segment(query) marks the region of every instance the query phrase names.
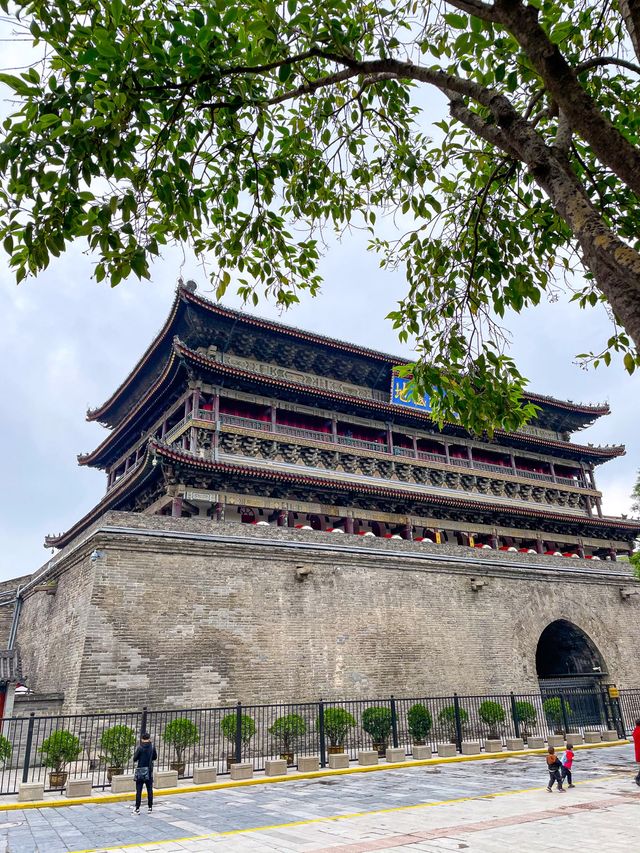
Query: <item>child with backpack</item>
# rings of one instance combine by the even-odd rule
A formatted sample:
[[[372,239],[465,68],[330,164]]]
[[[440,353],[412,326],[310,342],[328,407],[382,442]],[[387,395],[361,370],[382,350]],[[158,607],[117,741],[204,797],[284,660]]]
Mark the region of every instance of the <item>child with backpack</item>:
[[[557,787],[558,791],[563,792],[562,777],[561,779],[560,770],[562,766],[560,761],[556,755],[554,747],[549,747],[546,758],[549,775],[549,782],[546,790],[551,793],[554,782],[557,782]]]

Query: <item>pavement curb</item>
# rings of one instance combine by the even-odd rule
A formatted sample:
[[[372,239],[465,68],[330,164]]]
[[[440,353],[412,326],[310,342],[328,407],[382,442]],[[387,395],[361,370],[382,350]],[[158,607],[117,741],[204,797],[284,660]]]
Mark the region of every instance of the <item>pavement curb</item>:
[[[529,750],[509,751],[498,753],[482,753],[471,755],[457,755],[453,757],[411,760],[367,766],[357,766],[335,770],[325,769],[317,771],[270,777],[258,777],[245,780],[219,782],[201,785],[187,785],[175,788],[154,789],[154,796],[160,797],[259,785],[328,777],[333,777],[398,769],[459,763],[472,761],[495,760],[547,754],[547,748]],[[78,805],[133,801],[136,793],[130,792],[121,794],[111,794],[78,798],[63,798],[52,800],[0,803],[0,812],[28,809],[57,808]],[[631,742],[627,739],[621,739],[616,741],[576,745],[573,750],[596,749],[626,745]]]

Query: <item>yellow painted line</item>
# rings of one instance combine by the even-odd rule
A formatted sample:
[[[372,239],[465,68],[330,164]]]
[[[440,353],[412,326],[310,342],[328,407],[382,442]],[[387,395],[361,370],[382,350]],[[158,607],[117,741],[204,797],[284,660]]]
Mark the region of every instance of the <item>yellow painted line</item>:
[[[504,752],[498,753],[482,753],[449,757],[414,760],[366,766],[357,766],[332,770],[328,769],[282,776],[262,777],[197,785],[192,784],[174,788],[154,789],[157,796],[168,796],[268,784],[382,771],[388,770],[496,759],[501,759],[547,754],[547,748]],[[65,798],[37,801],[0,803],[0,812],[26,809],[57,808],[87,804],[97,804],[130,801],[135,799],[135,792],[119,793],[77,798]],[[631,742],[625,739],[616,741],[591,744],[575,745],[574,750],[610,747],[625,745]],[[565,748],[557,747],[559,752]]]
[[[441,801],[421,803],[409,805],[383,808],[369,811],[325,816],[278,824],[272,824],[219,832],[213,832],[201,835],[134,843],[108,847],[90,848],[74,851],[70,853],[103,853],[103,851],[116,851],[128,849],[135,849],[172,844],[181,843],[253,833],[271,831],[360,818],[463,803],[494,798],[545,791],[545,786],[533,788],[519,789],[450,799]],[[619,779],[619,774],[587,780],[578,781],[573,784],[582,785]]]

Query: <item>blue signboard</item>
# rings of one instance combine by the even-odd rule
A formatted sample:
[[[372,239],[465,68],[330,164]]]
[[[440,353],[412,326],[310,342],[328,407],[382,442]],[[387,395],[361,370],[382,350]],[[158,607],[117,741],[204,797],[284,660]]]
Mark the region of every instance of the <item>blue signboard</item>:
[[[429,396],[419,394],[414,397],[412,393],[413,391],[411,384],[412,380],[410,377],[403,377],[392,375],[391,398],[392,403],[428,412],[431,412],[430,400]]]

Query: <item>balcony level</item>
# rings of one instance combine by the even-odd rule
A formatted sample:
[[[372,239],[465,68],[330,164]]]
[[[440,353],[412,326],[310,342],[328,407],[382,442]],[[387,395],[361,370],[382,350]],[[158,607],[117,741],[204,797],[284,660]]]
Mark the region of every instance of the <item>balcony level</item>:
[[[153,435],[169,444],[177,442],[186,450],[193,452],[200,450],[196,433],[199,429],[211,431],[228,428],[261,433],[266,436],[290,437],[298,443],[318,443],[337,450],[352,450],[360,455],[364,452],[388,457],[399,462],[435,463],[445,471],[457,471],[461,475],[471,472],[530,482],[533,487],[536,480],[541,486],[568,489],[591,495],[596,511],[600,514],[600,493],[596,490],[592,472],[576,466],[546,459],[529,457],[509,450],[474,446],[455,439],[417,432],[410,435],[390,427],[369,426],[344,419],[300,412],[269,405],[262,406],[237,399],[225,398],[208,399],[203,394],[197,408],[176,410]],[[148,436],[145,436],[110,469],[108,490],[126,474],[135,469],[143,456]],[[212,437],[204,446],[214,446]]]

